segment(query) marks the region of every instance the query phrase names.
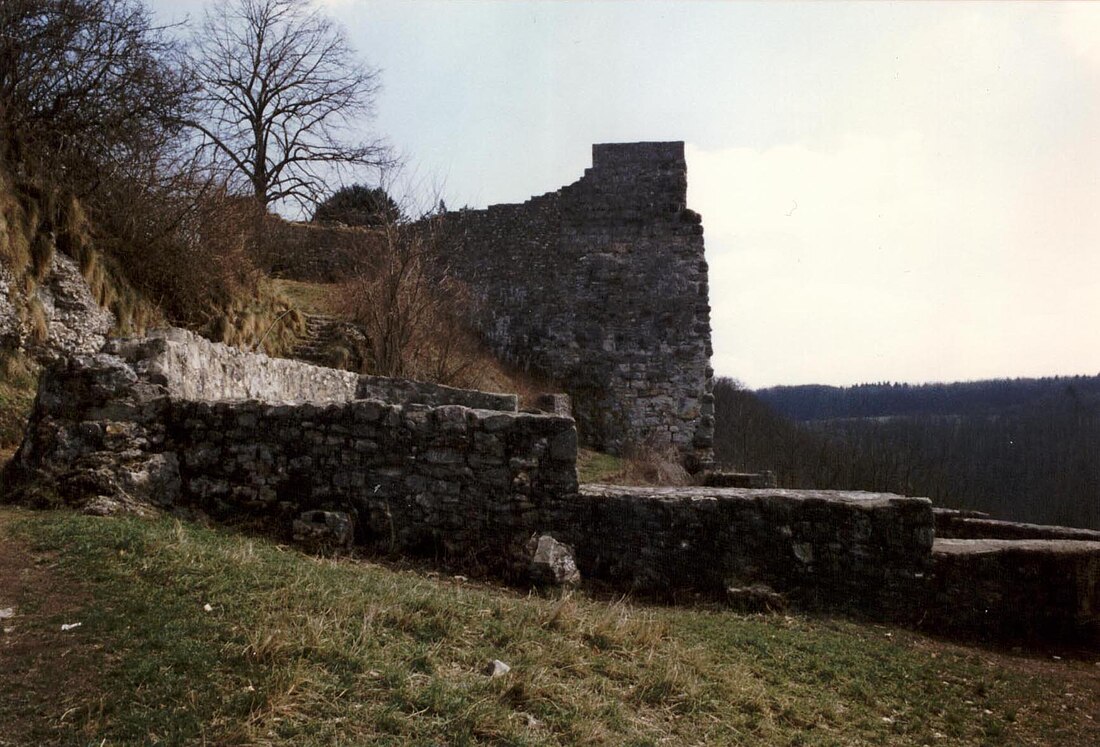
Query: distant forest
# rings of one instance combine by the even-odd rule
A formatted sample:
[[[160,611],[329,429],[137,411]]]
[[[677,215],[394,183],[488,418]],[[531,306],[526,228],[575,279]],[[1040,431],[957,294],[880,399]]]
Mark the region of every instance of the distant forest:
[[[849,387],[809,386],[778,387],[751,392],[730,379],[720,379],[716,386],[716,456],[719,462],[745,470],[774,470],[782,487],[873,490],[931,497],[937,505],[978,509],[1006,519],[1100,528],[1100,377],[1077,376],[925,385],[872,384]]]

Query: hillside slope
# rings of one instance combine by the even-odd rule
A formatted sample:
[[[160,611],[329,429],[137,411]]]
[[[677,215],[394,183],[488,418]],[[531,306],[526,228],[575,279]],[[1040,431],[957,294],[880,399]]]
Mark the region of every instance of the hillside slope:
[[[862,745],[1095,744],[1100,737],[1100,669],[1092,661],[968,649],[897,629],[831,620],[736,614],[718,609],[652,607],[576,594],[529,595],[454,577],[359,560],[320,560],[266,541],[179,523],[27,512],[4,508],[0,510],[0,609],[6,609],[0,663],[5,673],[0,700],[0,745],[150,742],[240,744],[516,744],[739,744]],[[490,678],[483,669],[494,658],[511,665],[510,673]]]
[[[828,445],[833,452],[842,451],[854,470],[852,487],[878,486],[882,489],[927,495],[941,504],[973,508],[1016,520],[1100,529],[1100,377],[1077,376],[925,385],[867,385],[845,388],[812,386],[774,388],[754,393],[761,403],[803,424],[801,440]]]

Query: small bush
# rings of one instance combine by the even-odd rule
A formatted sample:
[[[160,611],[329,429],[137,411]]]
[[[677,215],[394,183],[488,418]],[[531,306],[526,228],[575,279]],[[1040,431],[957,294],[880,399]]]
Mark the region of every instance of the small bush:
[[[437,226],[430,221],[414,225],[390,225],[383,229],[384,249],[376,253],[371,267],[358,277],[343,284],[338,293],[337,307],[341,315],[361,327],[368,340],[366,372],[378,375],[426,380],[448,385],[476,386],[480,378],[483,355],[477,338],[468,326],[470,299],[467,289],[449,271],[439,251]]]

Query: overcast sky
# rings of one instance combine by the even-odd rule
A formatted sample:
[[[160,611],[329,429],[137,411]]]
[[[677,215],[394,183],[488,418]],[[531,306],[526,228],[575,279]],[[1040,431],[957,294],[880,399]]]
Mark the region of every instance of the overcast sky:
[[[321,4],[344,25],[364,59],[383,70],[384,86],[371,127],[406,155],[415,185],[442,185],[448,206],[518,202],[575,181],[589,164],[591,143],[645,140],[687,141],[690,205],[703,215],[709,261],[716,371],[756,387],[785,383],[917,382],[1100,372],[1100,4],[1042,3],[791,3],[389,2],[326,0]],[[201,1],[153,0],[165,18],[199,14]]]

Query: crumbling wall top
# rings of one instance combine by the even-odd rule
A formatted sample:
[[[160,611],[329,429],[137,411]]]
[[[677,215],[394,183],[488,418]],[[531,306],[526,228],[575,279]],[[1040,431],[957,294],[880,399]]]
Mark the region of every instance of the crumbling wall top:
[[[183,329],[156,330],[147,337],[111,341],[104,350],[125,360],[140,378],[165,388],[167,394],[180,399],[201,401],[254,400],[272,403],[339,403],[362,399],[377,399],[398,404],[459,405],[479,409],[516,412],[517,395],[473,391],[420,382],[365,375],[242,351],[220,343],[214,343]]]
[[[601,143],[592,145],[593,170],[631,170],[646,166],[659,165],[671,166],[678,163],[685,169],[686,165],[683,141],[652,141],[650,142],[618,143]]]

